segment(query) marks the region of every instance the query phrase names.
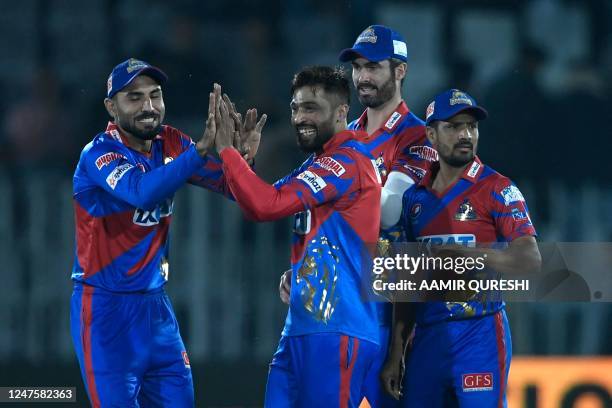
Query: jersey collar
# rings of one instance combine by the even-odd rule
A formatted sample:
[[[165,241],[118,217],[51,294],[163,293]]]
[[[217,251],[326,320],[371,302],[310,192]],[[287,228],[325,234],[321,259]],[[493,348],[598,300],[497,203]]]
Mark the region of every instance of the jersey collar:
[[[481,175],[484,169],[484,166],[477,155],[474,160],[469,164],[463,172],[460,178],[465,179],[473,184],[477,182]],[[434,176],[436,175],[439,169],[439,162],[433,162],[423,178],[418,185],[421,186],[431,188]]]
[[[342,144],[349,140],[360,140],[367,136],[364,131],[358,131],[344,130],[337,133],[327,142],[323,146],[321,153],[317,153],[317,156],[334,150]]]
[[[402,100],[397,106],[395,110],[386,118],[382,125],[375,133],[381,133],[389,131],[393,131],[400,124],[400,119],[406,116],[410,111],[406,103]],[[357,120],[357,129],[365,129],[367,124],[367,108]]]
[[[119,127],[113,122],[109,121],[106,128],[105,133],[109,135],[114,140],[133,150],[124,134],[120,131]],[[165,128],[165,125],[162,125],[162,131],[152,140],[162,140]],[[147,157],[151,155],[153,149],[152,147],[151,152],[144,153],[146,152],[137,152]]]

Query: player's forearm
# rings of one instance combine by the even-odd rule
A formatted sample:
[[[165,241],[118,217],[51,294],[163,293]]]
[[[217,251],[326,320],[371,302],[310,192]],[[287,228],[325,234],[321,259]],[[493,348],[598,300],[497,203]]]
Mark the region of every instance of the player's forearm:
[[[174,194],[187,180],[196,170],[205,164],[205,160],[199,156],[194,147],[190,148],[166,165],[157,168],[149,172],[143,173],[136,169],[130,170],[125,189],[122,184],[117,186],[116,191],[125,201],[138,208],[145,209],[150,209],[156,206],[160,202]]]
[[[415,304],[404,302],[398,302],[394,304],[392,335],[391,333],[392,338],[390,346],[389,357],[397,359],[402,357],[410,335],[414,327],[415,319]]]
[[[210,154],[206,154],[206,163],[191,176],[189,180],[190,184],[221,194],[233,200],[234,198],[225,179],[221,162]]]
[[[304,205],[296,194],[292,192],[282,192],[259,178],[240,155],[238,151],[232,148],[226,148],[219,153],[223,163],[223,173],[233,195],[247,217],[259,222],[276,220],[296,213],[304,209]]]
[[[539,271],[541,264],[541,256],[536,242],[533,236],[519,238],[510,243],[508,247],[504,249],[482,248],[474,248],[478,256],[486,256],[485,265],[489,268],[498,272],[508,274],[527,273],[531,273]]]

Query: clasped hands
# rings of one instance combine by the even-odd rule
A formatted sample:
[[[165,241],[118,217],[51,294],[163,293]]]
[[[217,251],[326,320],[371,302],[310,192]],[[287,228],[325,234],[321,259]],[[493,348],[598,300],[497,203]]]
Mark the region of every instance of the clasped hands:
[[[264,113],[257,122],[258,113],[256,108],[249,109],[244,116],[244,120],[227,94],[222,94],[220,84],[214,84],[213,92],[209,93],[209,107],[204,134],[195,146],[198,152],[203,158],[213,146],[219,154],[226,147],[235,147],[248,163],[252,164],[260,143],[262,130],[268,117]]]

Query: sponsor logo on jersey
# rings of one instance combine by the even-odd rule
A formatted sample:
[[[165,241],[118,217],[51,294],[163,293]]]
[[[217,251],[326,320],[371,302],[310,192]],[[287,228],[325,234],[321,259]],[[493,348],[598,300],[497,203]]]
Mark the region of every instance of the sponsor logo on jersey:
[[[119,132],[115,129],[111,129],[109,133],[113,139],[122,143],[122,141]]]
[[[507,206],[513,203],[518,202],[525,202],[524,198],[522,194],[516,186],[511,185],[501,190],[501,196],[503,197],[505,205]]]
[[[449,101],[450,105],[461,104],[466,104],[472,106],[473,104],[472,100],[468,97],[465,93],[458,90],[454,90],[451,97]]]
[[[107,184],[114,190],[117,184],[120,180],[130,169],[135,168],[130,163],[126,163],[116,167],[112,172],[110,172],[106,179]]]
[[[181,351],[182,357],[185,367],[190,368],[190,362],[186,351],[182,350],[184,351]]]
[[[417,237],[417,241],[426,243],[427,244],[443,245],[446,244],[460,244],[468,246],[473,246],[476,242],[476,238],[474,234],[441,234],[437,235],[432,235]]]
[[[345,168],[337,161],[331,157],[326,156],[318,159],[314,162],[322,168],[331,172],[339,177],[346,172]]]
[[[454,217],[455,221],[463,221],[474,220],[477,218],[476,213],[473,206],[466,197],[466,199],[463,202],[459,207]]]
[[[528,220],[526,221],[532,222],[531,221],[527,212],[525,211],[521,211],[521,210],[517,208],[513,208],[511,211],[512,216],[515,221],[523,221]]]
[[[157,206],[155,209],[151,210],[136,209],[134,212],[133,223],[142,226],[151,226],[159,224],[161,218],[167,217],[173,214],[174,201],[168,198],[165,202]]]
[[[410,216],[413,220],[417,218],[421,213],[422,209],[422,205],[419,203],[417,203],[413,205],[410,211]]]
[[[478,162],[474,161],[471,166],[468,172],[467,173],[468,176],[472,178],[475,178],[476,175],[481,166]]]
[[[309,186],[311,190],[315,193],[317,193],[325,188],[327,184],[321,177],[310,171],[307,170],[297,176],[297,178]]]
[[[369,27],[363,31],[358,37],[355,43],[356,44],[364,42],[375,43],[377,42],[377,37],[375,33],[373,28]]]
[[[168,156],[164,158],[164,164],[167,164],[171,162],[172,160],[173,162],[173,157]]]
[[[426,110],[426,120],[434,113],[435,105],[435,101],[432,101],[428,106]]]
[[[96,166],[98,170],[100,170],[105,166],[114,161],[120,159],[126,159],[124,155],[114,152],[108,152],[98,157],[95,161]]]
[[[491,372],[487,373],[471,373],[462,375],[462,387],[464,392],[487,391],[493,390],[493,376]]]
[[[402,115],[398,112],[394,112],[389,118],[385,125],[386,128],[388,129],[392,129],[397,122],[401,119]]]
[[[429,161],[438,161],[438,155],[437,151],[433,148],[429,146],[424,146],[421,145],[417,146],[411,146],[408,153],[417,155],[421,159]]]

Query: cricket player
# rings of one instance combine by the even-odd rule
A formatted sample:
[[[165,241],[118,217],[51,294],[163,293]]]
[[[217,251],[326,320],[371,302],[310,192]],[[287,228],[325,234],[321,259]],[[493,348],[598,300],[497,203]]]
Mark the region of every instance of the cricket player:
[[[214,142],[214,122],[215,101],[220,99],[220,88],[209,95],[209,116],[203,137],[197,144],[178,130],[163,124],[165,111],[162,88],[167,79],[165,73],[145,62],[133,58],[116,65],[108,79],[105,106],[112,119],[105,131],[98,134],[82,151],[73,179],[73,193],[76,227],[76,248],[72,276],[74,287],[71,304],[71,333],[82,376],[93,407],[135,407],[142,406],[189,407],[194,405],[193,383],[189,361],[170,302],[163,289],[168,277],[168,238],[173,209],[173,194],[187,182],[230,196],[224,182],[220,162],[206,153]],[[257,150],[259,135],[254,135],[253,122],[248,127],[255,141],[252,152]]]
[[[223,164],[223,173],[233,195],[245,214],[256,221],[270,221],[295,215],[295,220],[291,261],[293,270],[289,310],[278,348],[271,363],[266,390],[265,406],[274,408],[291,407],[357,407],[360,403],[363,380],[379,350],[379,337],[375,302],[362,302],[362,292],[370,259],[365,243],[376,242],[380,219],[380,181],[372,158],[357,140],[365,136],[359,131],[347,130],[347,117],[349,106],[349,84],[342,70],[321,66],[303,69],[292,80],[291,121],[296,133],[299,147],[314,156],[309,164],[272,185],[268,185],[253,173],[238,151],[231,146],[231,130],[225,104],[221,105],[217,126],[216,145]]]
[[[436,96],[426,112],[427,137],[439,154],[439,160],[415,188],[407,190],[403,197],[403,208],[401,222],[408,240],[429,243],[438,256],[463,257],[486,257],[486,267],[501,273],[523,272],[540,268],[541,259],[535,238],[536,232],[531,222],[526,202],[520,191],[509,179],[483,164],[476,155],[479,137],[478,122],[487,117],[487,112],[468,94],[456,89],[451,89]],[[511,357],[511,344],[510,333],[503,302],[499,296],[491,298],[453,302],[396,303],[397,310],[393,336],[403,332],[403,339],[412,328],[411,314],[416,322],[416,329],[404,376],[404,389],[403,406],[412,408],[459,407],[506,407],[506,387]],[[399,397],[399,370],[386,370],[384,380],[394,385],[394,397]],[[390,359],[401,358],[403,345],[399,345],[400,350],[390,351]],[[487,244],[503,242],[505,249],[494,248]],[[390,367],[398,367],[398,361],[388,361]],[[435,244],[456,244],[437,248]]]
[[[357,38],[352,48],[343,49],[339,55],[340,62],[350,62],[352,66],[352,78],[360,103],[367,108],[360,117],[349,124],[348,129],[365,131],[366,135],[361,141],[375,158],[383,184],[381,200],[381,227],[388,229],[398,223],[401,210],[402,196],[405,190],[418,183],[428,169],[431,162],[437,160],[437,153],[427,141],[424,122],[412,113],[401,96],[401,88],[407,73],[407,49],[406,42],[398,32],[381,25],[373,25],[366,28]],[[384,392],[379,375],[387,354],[392,316],[392,305],[382,299],[378,307],[381,350],[376,361],[369,370],[363,392],[372,407],[394,407],[398,404]],[[291,278],[289,270],[282,275],[279,287],[281,299],[287,304],[289,295]],[[380,239],[392,239],[396,238],[387,233],[382,235]]]

